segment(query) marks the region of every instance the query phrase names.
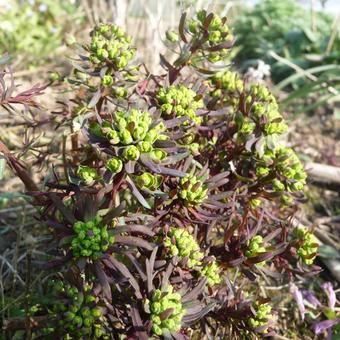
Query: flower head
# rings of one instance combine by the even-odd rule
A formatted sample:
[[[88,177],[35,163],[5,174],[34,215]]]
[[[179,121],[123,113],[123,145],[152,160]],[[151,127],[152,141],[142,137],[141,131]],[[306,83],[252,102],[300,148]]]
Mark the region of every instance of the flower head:
[[[271,318],[272,318],[271,311],[272,309],[270,305],[266,303],[262,304],[256,302],[253,304],[253,308],[255,312],[255,315],[248,320],[250,326],[255,328],[260,327],[266,325]]]
[[[220,273],[220,269],[218,265],[214,259],[213,261],[203,267],[200,273],[203,276],[207,278],[207,282],[208,286],[213,286],[217,284],[221,283],[222,279]]]
[[[167,332],[178,332],[181,328],[181,324],[185,311],[181,301],[181,296],[179,293],[173,292],[173,288],[170,284],[164,292],[158,289],[153,292],[150,303],[151,317],[152,325],[152,329],[153,333],[160,336]]]
[[[210,14],[213,16],[211,20],[207,26],[206,21],[208,14],[205,10],[201,10],[197,12],[196,16],[189,21],[188,25],[188,29],[192,36],[194,41],[203,40],[204,37],[204,43],[200,47],[197,52],[198,58],[204,58],[210,62],[215,63],[225,59],[228,55],[229,50],[227,46],[222,45],[227,41],[231,42],[233,38],[230,30],[225,20],[219,16],[215,14]]]
[[[128,64],[135,56],[135,49],[130,46],[131,40],[118,26],[110,24],[98,24],[92,32],[92,38],[89,46],[90,54],[89,60],[96,66],[104,66],[107,64],[114,67],[117,70],[124,70]]]
[[[207,198],[208,189],[200,179],[193,175],[188,175],[180,179],[179,197],[186,201],[187,202],[191,205],[195,205],[200,204]]]
[[[62,302],[56,303],[53,307],[51,314],[56,313],[58,316],[58,328],[62,329],[63,334],[67,334],[67,339],[76,338],[100,338],[105,335],[106,331],[107,320],[103,314],[102,309],[97,306],[99,298],[93,294],[93,285],[87,283],[80,289],[77,287],[59,280],[53,283],[54,292],[62,297]]]
[[[167,237],[165,238],[164,243],[165,247],[169,248],[170,252],[172,256],[177,256],[182,259],[186,257],[188,258],[187,266],[190,268],[193,268],[201,265],[201,261],[203,257],[203,253],[200,250],[199,246],[194,238],[187,230],[180,228],[171,228],[169,233]]]
[[[166,89],[160,89],[157,95],[157,98],[159,102],[161,111],[164,117],[186,117],[189,119],[183,123],[187,125],[189,120],[198,125],[202,122],[202,118],[196,115],[196,112],[198,109],[203,107],[203,103],[202,99],[199,99],[196,93],[192,90],[183,85],[173,85]]]
[[[299,242],[299,244],[297,252],[300,258],[308,265],[314,264],[313,263],[316,256],[319,244],[315,236],[305,227],[300,227],[295,229],[295,235],[297,239]]]
[[[87,185],[92,185],[97,177],[97,173],[95,169],[91,168],[92,167],[84,166],[80,165],[78,168],[76,173],[79,178]]]
[[[160,161],[167,157],[167,152],[153,145],[158,140],[165,140],[168,138],[165,134],[166,129],[163,122],[154,122],[151,115],[148,111],[141,111],[136,109],[132,109],[128,111],[119,111],[115,112],[113,122],[106,120],[101,123],[91,123],[89,129],[90,133],[95,136],[106,139],[112,146],[120,148],[121,152],[116,152],[115,156],[106,162],[107,169],[113,173],[119,173],[122,169],[123,161],[137,161],[141,154],[148,154],[153,160]]]
[[[93,220],[86,222],[78,221],[74,224],[73,228],[75,235],[72,240],[71,245],[71,249],[74,257],[78,258],[81,257],[89,257],[95,259],[97,259],[102,256],[103,253],[108,250],[109,246],[114,242],[114,236],[110,236],[107,229],[107,226],[103,225],[101,218],[97,216]]]

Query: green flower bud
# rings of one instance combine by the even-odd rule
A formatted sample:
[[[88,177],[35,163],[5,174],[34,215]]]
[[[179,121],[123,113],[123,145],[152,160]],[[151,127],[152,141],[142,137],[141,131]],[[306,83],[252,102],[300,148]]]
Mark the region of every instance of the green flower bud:
[[[246,120],[243,120],[242,126],[239,132],[243,134],[250,134],[254,131],[255,127],[255,123],[249,119],[248,120],[244,119]]]
[[[304,184],[300,182],[296,182],[289,185],[290,192],[291,191],[302,191],[304,187]]]
[[[154,190],[160,185],[158,177],[148,172],[146,172],[139,176],[136,176],[136,182],[139,187],[143,188],[147,188],[151,190]]]
[[[198,20],[202,23],[205,21],[207,14],[208,13],[204,10],[201,10],[197,12],[196,16]]]
[[[300,171],[294,173],[293,177],[295,180],[304,182],[306,180],[307,176],[308,175],[304,172],[303,168],[302,170],[298,170]]]
[[[157,326],[159,325],[153,324],[152,329],[153,333],[154,333],[159,336],[161,336],[163,332],[161,328],[162,327]]]
[[[166,246],[167,244],[172,256],[177,256],[181,258],[189,257],[187,264],[188,268],[193,268],[200,265],[203,257],[203,254],[200,250],[199,246],[194,238],[187,230],[179,228],[170,228],[169,236],[165,238],[164,243]]]
[[[66,312],[65,315],[65,316],[68,321],[72,321],[74,319],[76,315],[73,313],[69,311],[70,312]]]
[[[123,162],[118,158],[115,157],[110,159],[106,162],[106,168],[113,173],[118,173],[122,171],[123,166]]]
[[[117,65],[119,69],[123,69],[127,66],[128,62],[125,57],[122,56],[119,60],[117,64]]]
[[[281,198],[281,203],[286,206],[288,206],[294,202],[292,201],[294,201],[292,197],[288,195],[282,195]]]
[[[111,86],[113,83],[113,79],[111,75],[104,75],[104,76],[101,83],[102,83],[103,86]]]
[[[260,304],[256,302],[253,304],[253,308],[255,312],[256,313],[254,317],[248,319],[248,323],[250,326],[255,328],[260,327],[265,325],[269,322],[268,321],[272,319],[271,310],[271,306],[266,303],[264,304]],[[265,331],[266,330],[262,331],[265,332]]]
[[[150,318],[152,322],[152,329],[153,333],[160,336],[165,334],[162,332],[178,332],[181,327],[181,322],[185,312],[181,302],[181,296],[177,293],[173,293],[172,286],[168,286],[167,291],[162,294],[160,290],[156,290],[153,295],[151,299],[150,306],[151,314]],[[165,310],[172,308],[172,313],[166,318],[161,318],[160,316]]]
[[[218,90],[214,90],[211,94],[214,98],[220,98],[222,95],[222,90],[220,89],[216,89]]]
[[[274,179],[272,183],[273,187],[273,190],[276,191],[284,191],[285,189],[285,185],[277,179]]]
[[[189,23],[188,27],[190,32],[193,33],[197,33],[198,31],[198,24],[195,20],[191,20]]]
[[[216,262],[217,261],[214,261],[202,268],[200,275],[207,277],[207,280],[208,286],[213,286],[217,284],[221,283],[222,280],[220,275],[219,272],[220,270]]]
[[[146,135],[144,139],[144,141],[150,142],[152,144],[158,139],[159,133],[157,129],[153,128],[154,129],[149,130]]]
[[[140,140],[144,139],[145,135],[146,135],[147,129],[145,127],[141,126],[137,126],[134,130],[133,133],[133,138],[136,140]]]
[[[98,28],[96,29],[102,34],[103,34],[109,31],[110,29],[110,25],[106,24],[100,24]]]
[[[99,64],[100,63],[100,59],[93,55],[91,56],[90,56],[89,60],[94,64]]]
[[[120,131],[119,135],[121,143],[125,145],[128,145],[132,143],[133,141],[133,139],[130,132],[129,131],[125,129],[125,130]]]
[[[252,199],[250,199],[249,202],[250,206],[254,209],[261,205],[262,202],[261,199],[256,198],[256,199],[254,198]]]
[[[80,316],[76,316],[73,320],[73,324],[75,324],[78,328],[81,327],[81,326],[83,322],[82,318]]]
[[[174,43],[179,41],[179,37],[177,33],[173,31],[168,30],[167,32],[166,30],[166,37],[169,42]]]
[[[288,127],[286,124],[282,123],[269,123],[265,125],[265,131],[268,135],[277,134],[282,134],[286,132],[288,128]]]
[[[188,147],[190,151],[194,156],[195,154],[195,156],[200,154],[199,150],[200,146],[198,143],[190,143],[192,144],[188,145]]]
[[[126,98],[127,94],[127,90],[123,87],[115,87],[113,91],[114,95],[120,98]]]
[[[161,105],[161,111],[165,114],[170,115],[173,111],[173,106],[169,103],[165,103]]]
[[[100,328],[96,328],[94,331],[95,338],[100,338],[103,334],[104,333],[102,329]]]
[[[108,58],[108,53],[105,49],[101,48],[102,49],[98,49],[96,53],[97,58],[100,60],[104,60]]]
[[[159,314],[161,310],[161,304],[159,302],[155,302],[152,306],[152,312],[155,313],[151,315],[151,322],[152,320],[153,324],[160,325],[162,321],[161,320],[159,316],[156,314]],[[157,308],[156,306],[157,304]]]
[[[207,194],[208,190],[199,179],[195,176],[191,175],[187,175],[180,180],[179,197],[186,201],[191,205],[201,204],[207,197]]]
[[[246,257],[253,257],[266,252],[266,249],[263,244],[263,239],[260,235],[256,235],[250,240],[248,244],[248,248],[246,252],[245,253]],[[263,266],[265,264],[265,260],[256,264],[259,266]]]
[[[105,135],[105,137],[109,139],[110,143],[110,144],[115,145],[119,143],[120,141],[119,135],[117,131],[111,128],[104,128],[102,130]]]
[[[97,177],[97,173],[96,170],[87,166],[84,166],[80,165],[77,170],[76,173],[79,178],[87,185],[92,185]]]
[[[85,327],[91,327],[92,323],[92,319],[90,318],[85,318],[83,321]]]
[[[116,112],[116,123],[118,126],[119,130],[124,131],[127,127],[127,123],[124,117],[118,116]]]
[[[167,153],[164,151],[159,149],[155,149],[150,152],[150,154],[151,158],[155,160],[160,161],[166,158],[167,157]]]
[[[112,60],[116,59],[116,58],[118,55],[118,49],[116,48],[109,48],[108,53],[109,59]]]
[[[213,63],[215,63],[221,60],[221,56],[217,53],[211,53],[208,58],[209,61]]]
[[[102,311],[98,308],[94,308],[94,310],[93,308],[91,312],[92,316],[93,316],[97,318],[101,317],[102,315]]]
[[[319,244],[318,240],[316,238],[313,233],[312,233],[305,227],[299,227],[294,230],[294,234],[296,239],[299,240],[299,248],[297,249],[297,253],[300,258],[308,265],[312,265],[316,256],[318,250]]]
[[[221,32],[219,31],[212,31],[209,35],[209,41],[216,44],[217,43],[221,40]]]
[[[256,175],[260,177],[263,177],[268,175],[270,171],[270,169],[266,167],[258,167],[256,170]]]
[[[137,147],[133,145],[130,145],[126,147],[123,152],[123,158],[126,160],[130,160],[135,161],[139,159],[140,155],[140,153]]]
[[[137,146],[140,152],[143,153],[149,153],[153,148],[151,143],[146,141],[141,141],[143,142],[139,142]]]
[[[291,168],[284,168],[282,172],[285,177],[289,179],[290,179],[294,178],[295,174],[295,170]]]

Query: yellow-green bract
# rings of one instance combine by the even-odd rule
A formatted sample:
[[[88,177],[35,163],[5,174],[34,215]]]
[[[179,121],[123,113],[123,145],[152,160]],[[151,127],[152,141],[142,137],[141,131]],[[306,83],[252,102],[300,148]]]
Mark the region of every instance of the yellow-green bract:
[[[300,241],[300,245],[297,251],[298,254],[307,265],[312,265],[316,256],[318,249],[319,245],[318,241],[312,232],[311,232],[305,227],[299,227],[294,230],[296,238]]]
[[[94,183],[95,179],[97,178],[97,174],[96,170],[88,166],[84,166],[80,165],[77,170],[76,174],[86,185],[90,185]]]
[[[183,85],[173,85],[166,89],[160,89],[157,95],[157,98],[159,102],[161,111],[165,118],[174,115],[174,117],[187,117],[189,121],[186,121],[182,124],[186,124],[191,121],[198,125],[202,123],[202,117],[197,116],[196,112],[198,109],[203,107],[203,103],[202,99],[197,98],[196,92],[190,89]]]
[[[105,167],[113,173],[117,173],[121,171],[123,165],[122,161],[137,161],[142,153],[147,153],[153,160],[158,161],[162,160],[168,156],[164,150],[154,147],[154,143],[158,140],[165,140],[169,138],[165,134],[166,129],[163,122],[154,122],[151,114],[147,111],[141,111],[137,109],[132,109],[125,111],[115,111],[113,121],[104,120],[101,125],[98,123],[90,124],[89,130],[93,135],[106,138],[113,146],[119,146],[122,150],[121,154],[108,160]]]
[[[201,261],[203,257],[203,253],[200,250],[200,248],[195,239],[187,230],[180,228],[171,228],[167,236],[164,241],[164,246],[169,248],[170,252],[172,256],[177,256],[181,259],[187,257],[188,259],[187,265],[190,269],[201,265]]]
[[[195,205],[200,204],[207,198],[208,189],[200,179],[193,175],[186,175],[185,177],[181,178],[180,182],[179,197],[186,201],[191,205]]]
[[[215,260],[213,261],[202,268],[200,272],[201,275],[207,278],[207,282],[208,286],[213,286],[222,282],[222,279],[220,273],[220,269],[218,265]]]
[[[92,32],[92,38],[89,46],[90,54],[89,60],[96,66],[103,66],[107,63],[118,70],[123,70],[134,57],[135,55],[135,49],[131,47],[131,38],[126,35],[120,27],[112,24],[99,24]],[[112,85],[108,83],[112,83],[107,76],[104,76],[103,81],[105,85]]]
[[[255,303],[254,302],[253,307],[256,313],[257,314],[250,318],[248,320],[249,325],[254,328],[263,326],[272,318],[271,311],[272,308],[269,304],[265,303],[263,304]]]
[[[173,288],[170,284],[164,292],[158,289],[154,291],[150,303],[149,301],[151,314],[152,328],[153,333],[160,336],[166,332],[176,332],[180,331],[182,319],[185,314],[185,310],[183,307],[181,300],[181,296],[179,293],[173,292]],[[161,318],[160,315],[166,311],[171,311],[170,315],[165,318]]]
[[[104,252],[108,250],[109,246],[114,242],[114,237],[109,235],[107,228],[107,226],[103,224],[101,218],[97,216],[93,220],[86,222],[78,221],[73,225],[73,229],[75,233],[75,235],[71,242],[71,246],[72,252],[74,257],[89,257],[95,259],[99,258]]]
[[[93,286],[94,285],[86,283],[81,291],[76,287],[59,280],[53,283],[53,287],[56,294],[61,295],[63,298],[62,302],[55,303],[51,312],[51,318],[55,317],[54,313],[60,316],[57,325],[67,337],[67,339],[73,339],[73,337],[81,338],[85,338],[89,337],[95,339],[101,338],[105,339],[105,325],[106,321],[100,308],[95,306],[98,304],[99,298],[92,294]]]

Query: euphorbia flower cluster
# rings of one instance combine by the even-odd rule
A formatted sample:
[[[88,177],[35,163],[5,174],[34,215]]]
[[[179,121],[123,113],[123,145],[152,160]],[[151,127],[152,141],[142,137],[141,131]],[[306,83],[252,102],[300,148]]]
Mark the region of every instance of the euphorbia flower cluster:
[[[184,116],[188,118],[188,120],[198,124],[202,123],[202,118],[196,115],[197,110],[203,107],[203,102],[197,95],[194,91],[182,85],[171,85],[167,90],[161,89],[158,94],[157,98],[161,106],[160,107],[161,111],[165,117],[169,116],[180,117]],[[188,122],[183,122],[187,124]]]
[[[319,243],[316,238],[307,228],[303,227],[299,227],[294,230],[295,234],[298,241],[298,247],[297,252],[298,254],[303,260],[307,265],[311,265],[313,262],[316,256],[319,244]]]
[[[188,231],[184,229],[178,228],[172,228],[169,233],[169,234],[164,241],[164,246],[169,248],[171,257],[178,256],[179,258],[183,258],[188,257],[187,267],[192,268],[199,266],[203,257],[203,253],[200,252],[199,246],[192,235]]]
[[[66,287],[79,287],[66,298],[72,300],[70,306],[77,304],[63,329],[51,326],[51,332],[68,338],[82,334],[100,338],[107,334],[110,338],[145,339],[162,337],[179,339],[212,337],[221,328],[232,330],[229,336],[248,337],[252,334],[274,335],[275,326],[270,320],[275,312],[268,297],[263,297],[256,278],[268,275],[283,281],[311,272],[317,273],[319,268],[312,265],[318,247],[310,231],[294,231],[290,217],[303,193],[306,176],[298,156],[279,139],[288,128],[275,98],[264,85],[249,84],[227,67],[221,66],[232,45],[232,37],[226,19],[202,10],[189,20],[183,15],[177,32],[168,32],[167,37],[178,56],[173,64],[161,57],[166,73],[156,76],[142,70],[133,59],[135,51],[126,35],[113,24],[100,24],[93,29],[90,42],[83,47],[76,85],[84,91],[69,103],[70,111],[63,114],[62,128],[71,130],[71,149],[66,150],[62,164],[57,164],[45,191],[33,194],[43,208],[41,218],[53,231],[56,258],[51,265],[58,266]],[[88,312],[86,297],[78,299],[78,293],[92,296]],[[54,316],[64,321],[66,315],[63,309]],[[74,129],[75,122],[81,122],[80,128]],[[214,62],[221,62],[217,71]]]
[[[181,325],[182,319],[185,313],[185,310],[182,305],[181,300],[181,295],[178,293],[174,293],[171,285],[163,292],[160,290],[155,290],[150,301],[151,319],[153,323],[152,330],[156,335],[162,335],[166,332],[177,332],[181,329]]]
[[[62,301],[55,303],[51,311],[51,319],[57,319],[57,324],[56,329],[58,334],[63,334],[66,332],[68,335],[68,339],[84,338],[88,337],[96,339],[107,339],[111,338],[106,333],[107,321],[103,314],[102,309],[98,305],[100,299],[91,293],[93,287],[89,283],[79,287],[68,284],[64,284],[60,279],[52,283],[53,289],[58,297],[62,298]]]
[[[132,60],[135,55],[135,50],[130,46],[131,38],[125,35],[124,31],[119,26],[108,24],[101,24],[93,30],[91,42],[89,46],[90,54],[89,58],[96,68],[106,65],[117,70],[123,70],[127,66],[128,62]],[[107,86],[112,85],[112,77],[109,73],[103,76],[103,84]]]
[[[71,247],[74,257],[90,257],[97,258],[101,256],[103,252],[107,251],[109,247],[114,241],[114,236],[110,236],[108,232],[107,227],[101,223],[101,218],[97,216],[94,220],[86,222],[77,221],[74,225],[73,228],[76,234],[71,243]]]

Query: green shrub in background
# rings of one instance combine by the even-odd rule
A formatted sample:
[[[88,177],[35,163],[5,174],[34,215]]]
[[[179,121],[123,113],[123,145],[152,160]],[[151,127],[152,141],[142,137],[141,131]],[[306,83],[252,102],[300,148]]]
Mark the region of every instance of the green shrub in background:
[[[8,53],[15,58],[20,57],[20,64],[23,68],[29,65],[36,65],[45,62],[55,54],[56,49],[62,45],[62,40],[64,33],[70,30],[71,25],[79,24],[83,20],[83,16],[79,10],[76,2],[68,0],[61,0],[57,1],[51,0],[28,0],[21,1],[19,0],[7,0],[5,1],[0,1],[0,51],[4,53]]]
[[[261,59],[271,66],[271,73],[273,81],[276,83],[291,75],[295,72],[292,68],[284,64],[278,62],[269,54],[270,50],[283,57],[304,69],[308,69],[312,67],[320,65],[337,63],[340,58],[340,41],[338,32],[332,45],[328,47],[332,29],[332,23],[334,19],[325,13],[315,12],[313,17],[311,11],[305,9],[294,0],[277,1],[275,0],[263,0],[252,8],[244,10],[241,16],[235,21],[235,34],[237,38],[236,43],[238,49],[234,59],[239,66],[241,70],[245,71],[250,66],[257,63],[257,60]],[[302,83],[301,77],[295,81],[292,85],[298,85]]]

